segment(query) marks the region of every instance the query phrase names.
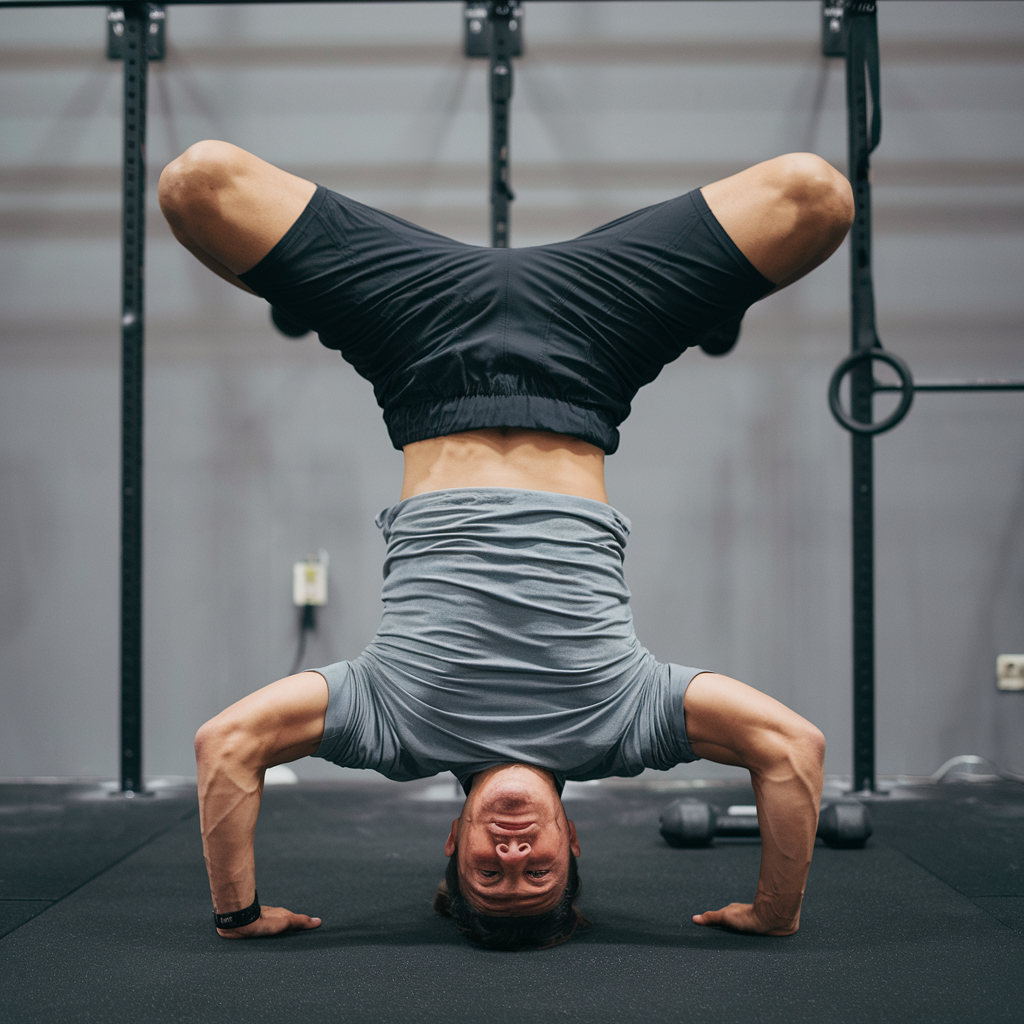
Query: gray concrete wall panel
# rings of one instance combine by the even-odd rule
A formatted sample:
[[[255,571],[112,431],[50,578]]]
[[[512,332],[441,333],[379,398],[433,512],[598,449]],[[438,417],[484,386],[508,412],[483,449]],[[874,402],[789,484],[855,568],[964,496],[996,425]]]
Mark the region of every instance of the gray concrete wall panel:
[[[483,68],[460,57],[461,5],[292,5],[170,9],[168,60],[151,71],[146,457],[145,762],[147,774],[192,774],[191,735],[207,716],[287,670],[296,640],[289,565],[320,547],[331,552],[331,600],[308,654],[311,665],[356,655],[377,627],[382,544],[371,517],[396,498],[402,457],[391,449],[368,385],[315,341],[287,342],[269,328],[265,306],[212,277],[173,242],[154,204],[161,166],[193,141],[223,137],[289,169],[468,242],[485,244],[487,121]],[[117,769],[118,329],[120,66],[104,61],[100,10],[0,12],[0,776],[112,776]],[[829,740],[828,771],[850,772],[848,443],[825,406],[827,377],[849,346],[846,249],[807,279],[751,310],[738,351],[720,362],[689,351],[640,394],[608,470],[611,498],[635,523],[626,563],[640,639],[663,659],[717,668],[770,692],[819,724]],[[527,55],[519,64],[512,120],[513,245],[564,238],[787,150],[808,149],[844,166],[845,118],[842,65],[819,58],[817,2],[527,4]],[[879,15],[885,132],[874,162],[878,321],[882,339],[922,377],[1022,376],[1024,232],[1024,3],[909,4],[882,1]],[[907,421],[877,442],[878,771],[924,775],[952,755],[971,751],[1024,771],[1024,697],[994,691],[995,655],[1024,649],[1024,397],[1012,395],[920,395]],[[329,774],[330,766],[305,761],[299,774]]]

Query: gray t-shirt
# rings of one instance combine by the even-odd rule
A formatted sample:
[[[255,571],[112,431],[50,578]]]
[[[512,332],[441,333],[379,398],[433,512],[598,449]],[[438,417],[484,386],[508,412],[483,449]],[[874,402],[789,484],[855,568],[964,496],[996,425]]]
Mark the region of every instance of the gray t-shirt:
[[[501,488],[466,488],[431,492],[410,498],[382,512],[376,521],[386,540],[382,623],[374,640],[355,661],[338,663],[318,670],[327,680],[330,694],[323,740],[315,755],[347,767],[371,768],[394,780],[411,780],[451,769],[466,787],[475,773],[497,764],[521,762],[549,769],[561,781],[635,775],[647,767],[663,769],[695,758],[686,739],[682,697],[692,677],[701,670],[659,663],[636,639],[622,566],[630,522],[605,503],[561,494]]]

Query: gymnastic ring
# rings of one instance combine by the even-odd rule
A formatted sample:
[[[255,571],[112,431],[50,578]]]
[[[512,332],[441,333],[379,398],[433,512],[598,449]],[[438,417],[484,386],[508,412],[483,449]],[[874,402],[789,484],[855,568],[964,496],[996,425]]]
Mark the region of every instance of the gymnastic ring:
[[[912,404],[914,395],[914,382],[909,366],[897,356],[878,347],[855,352],[843,360],[833,373],[828,390],[828,399],[831,412],[839,424],[850,432],[865,435],[876,435],[892,429],[906,416]],[[883,420],[871,423],[864,423],[853,419],[841,406],[839,392],[842,381],[852,370],[863,363],[879,359],[891,366],[899,376],[901,399],[895,410]]]

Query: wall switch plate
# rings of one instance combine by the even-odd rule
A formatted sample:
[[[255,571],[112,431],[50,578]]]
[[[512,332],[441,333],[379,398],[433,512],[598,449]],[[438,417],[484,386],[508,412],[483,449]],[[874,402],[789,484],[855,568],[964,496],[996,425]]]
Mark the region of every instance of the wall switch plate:
[[[322,606],[327,604],[327,567],[326,558],[319,561],[311,560],[296,562],[293,567],[293,603],[297,606],[304,606],[309,605]]]
[[[1024,691],[1024,654],[1005,654],[997,656],[997,689],[1005,691]]]

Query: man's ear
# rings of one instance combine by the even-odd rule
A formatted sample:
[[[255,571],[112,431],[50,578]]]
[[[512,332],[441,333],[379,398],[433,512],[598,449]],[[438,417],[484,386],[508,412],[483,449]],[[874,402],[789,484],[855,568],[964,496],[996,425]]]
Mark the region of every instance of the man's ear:
[[[581,851],[574,822],[569,819],[568,825],[570,848],[574,856],[579,857],[581,856]]]
[[[452,823],[452,826],[448,837],[446,841],[444,851],[446,856],[450,857],[455,851],[457,842],[459,825],[459,819],[455,819]]]

